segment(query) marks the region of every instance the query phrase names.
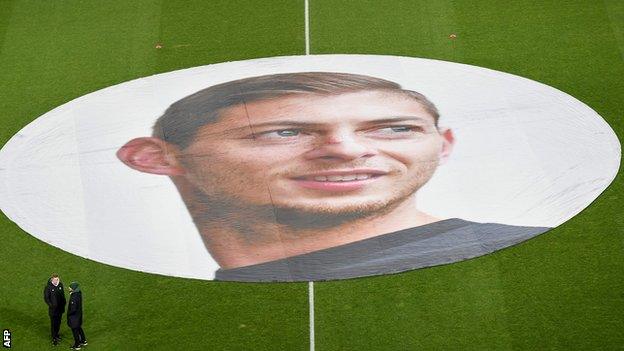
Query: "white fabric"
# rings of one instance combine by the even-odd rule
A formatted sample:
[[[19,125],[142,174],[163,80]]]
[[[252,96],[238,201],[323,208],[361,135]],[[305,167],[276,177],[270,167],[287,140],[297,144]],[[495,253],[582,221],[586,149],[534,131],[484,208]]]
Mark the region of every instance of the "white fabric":
[[[123,165],[114,155],[121,145],[134,137],[150,135],[153,123],[171,103],[208,86],[241,78],[276,73],[315,71],[358,73],[391,80],[427,96],[441,111],[441,125],[452,127],[458,142],[450,161],[439,168],[433,179],[419,193],[419,205],[424,211],[440,217],[455,217],[478,222],[492,222],[525,226],[558,226],[588,206],[614,179],[620,163],[620,144],[608,124],[588,106],[557,89],[517,76],[478,67],[434,60],[391,56],[352,55],[313,55],[269,58],[208,65],[137,79],[88,94],[56,108],[40,117],[22,129],[0,150],[0,206],[3,212],[23,229],[39,239],[69,252],[104,263],[137,270],[175,276],[211,279],[217,266],[208,254],[175,188],[167,177],[136,172]]]

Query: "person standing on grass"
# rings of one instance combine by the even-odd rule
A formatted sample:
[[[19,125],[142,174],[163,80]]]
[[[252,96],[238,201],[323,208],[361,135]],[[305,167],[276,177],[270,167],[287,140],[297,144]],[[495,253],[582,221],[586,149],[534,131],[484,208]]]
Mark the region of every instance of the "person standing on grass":
[[[80,350],[82,346],[86,346],[87,344],[86,338],[81,326],[82,326],[82,296],[79,283],[74,281],[70,285],[70,296],[67,314],[67,323],[72,331],[74,339],[74,343],[71,349],[76,350]]]
[[[62,317],[66,303],[66,299],[64,293],[63,285],[60,280],[58,274],[52,274],[44,290],[44,300],[48,306],[48,311],[51,322],[51,336],[53,345],[57,345],[61,339],[59,333]]]

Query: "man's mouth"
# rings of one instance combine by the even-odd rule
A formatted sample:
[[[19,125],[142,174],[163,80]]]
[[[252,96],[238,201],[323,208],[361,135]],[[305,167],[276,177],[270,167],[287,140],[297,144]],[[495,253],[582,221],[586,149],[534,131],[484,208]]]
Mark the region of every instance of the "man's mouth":
[[[314,181],[323,182],[348,182],[368,179],[381,176],[377,174],[368,174],[364,173],[362,174],[336,175],[322,176],[324,175],[311,176],[307,176],[302,178],[298,178],[298,179]]]
[[[310,189],[330,191],[350,191],[360,189],[388,173],[380,170],[363,170],[342,170],[318,172],[293,178],[300,186]]]

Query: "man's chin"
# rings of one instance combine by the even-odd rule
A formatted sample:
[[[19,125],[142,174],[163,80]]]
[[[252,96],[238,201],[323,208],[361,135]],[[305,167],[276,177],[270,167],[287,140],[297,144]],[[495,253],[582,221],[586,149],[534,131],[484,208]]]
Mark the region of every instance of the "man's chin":
[[[395,207],[388,201],[345,206],[334,206],[332,207],[320,205],[316,206],[274,206],[275,216],[278,223],[294,227],[309,228],[321,228],[334,226],[358,219],[377,216],[385,213]]]

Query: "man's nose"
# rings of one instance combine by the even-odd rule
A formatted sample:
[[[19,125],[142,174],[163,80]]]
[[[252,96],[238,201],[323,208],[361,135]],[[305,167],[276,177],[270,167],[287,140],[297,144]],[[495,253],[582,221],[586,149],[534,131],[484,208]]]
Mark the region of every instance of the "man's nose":
[[[306,158],[311,159],[338,160],[352,160],[364,157],[369,157],[376,154],[375,150],[363,140],[353,133],[341,131],[328,134],[320,137],[314,148],[305,154]]]

